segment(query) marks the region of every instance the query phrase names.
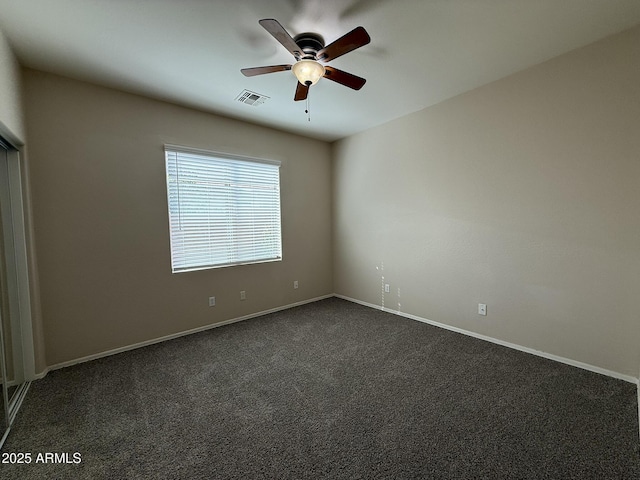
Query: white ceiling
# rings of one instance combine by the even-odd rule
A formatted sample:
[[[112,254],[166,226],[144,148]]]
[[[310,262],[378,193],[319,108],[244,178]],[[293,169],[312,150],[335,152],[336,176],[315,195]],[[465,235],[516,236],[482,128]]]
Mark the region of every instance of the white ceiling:
[[[144,95],[329,141],[347,136],[423,108],[640,23],[640,0],[0,0],[0,26],[22,65]],[[359,25],[366,28],[372,39],[370,44],[335,60],[329,64],[368,79],[362,90],[355,91],[324,79],[310,89],[311,121],[307,121],[304,102],[293,102],[296,78],[289,71],[248,78],[240,74],[240,68],[293,62],[293,57],[257,22],[263,18],[276,18],[293,35],[307,30],[323,34],[327,44]],[[234,100],[244,88],[270,97],[262,106],[252,107]]]

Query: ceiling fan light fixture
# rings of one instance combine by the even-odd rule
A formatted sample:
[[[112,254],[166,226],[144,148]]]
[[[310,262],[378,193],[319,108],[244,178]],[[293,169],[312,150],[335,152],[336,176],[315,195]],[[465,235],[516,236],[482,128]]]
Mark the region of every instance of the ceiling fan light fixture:
[[[319,63],[313,60],[307,59],[301,59],[292,66],[292,71],[300,83],[307,86],[315,85],[325,73],[325,68]]]

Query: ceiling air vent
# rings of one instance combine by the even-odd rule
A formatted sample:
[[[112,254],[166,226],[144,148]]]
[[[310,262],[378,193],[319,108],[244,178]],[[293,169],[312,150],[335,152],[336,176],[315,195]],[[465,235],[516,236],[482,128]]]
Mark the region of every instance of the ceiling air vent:
[[[258,106],[265,102],[270,97],[247,90],[242,91],[236,98],[237,101],[253,106]]]

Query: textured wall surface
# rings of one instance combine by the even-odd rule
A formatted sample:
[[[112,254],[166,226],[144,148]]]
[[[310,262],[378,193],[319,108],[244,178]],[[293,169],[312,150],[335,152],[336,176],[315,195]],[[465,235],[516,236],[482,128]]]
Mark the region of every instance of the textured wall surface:
[[[330,151],[328,144],[44,73],[26,70],[24,76],[34,225],[48,366],[332,293]],[[163,144],[167,143],[280,160],[283,249],[283,261],[175,274],[171,274]],[[208,296],[216,296],[217,306],[208,308]],[[247,299],[240,302],[239,291],[246,290]],[[293,290],[293,280],[299,280],[299,289]]]
[[[0,133],[13,143],[17,145],[24,143],[25,135],[22,106],[21,101],[20,68],[2,31],[0,31]]]
[[[334,285],[336,293],[346,296],[627,375],[637,377],[640,360],[640,215],[640,134],[640,28],[635,28],[408,116],[341,141],[334,146]],[[488,304],[488,316],[477,315],[478,302]],[[382,284],[390,283],[390,293],[383,291]]]

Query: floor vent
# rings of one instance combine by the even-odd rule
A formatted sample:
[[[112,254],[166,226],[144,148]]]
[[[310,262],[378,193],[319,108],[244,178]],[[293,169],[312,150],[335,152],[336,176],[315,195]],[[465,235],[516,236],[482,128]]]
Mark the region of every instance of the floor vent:
[[[236,98],[237,101],[253,106],[258,106],[264,103],[270,97],[247,90],[242,91]]]

